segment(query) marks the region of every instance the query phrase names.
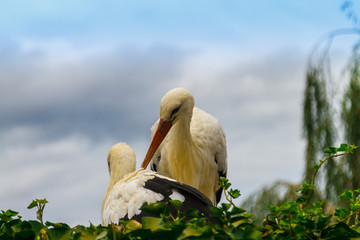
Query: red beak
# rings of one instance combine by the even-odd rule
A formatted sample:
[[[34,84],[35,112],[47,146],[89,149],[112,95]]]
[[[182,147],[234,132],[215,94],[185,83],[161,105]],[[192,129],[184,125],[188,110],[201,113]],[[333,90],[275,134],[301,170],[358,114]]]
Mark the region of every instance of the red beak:
[[[172,126],[172,121],[163,121],[161,118],[158,125],[158,127],[151,142],[148,150],[143,162],[141,166],[141,168],[146,169],[154,154],[165,137],[169,131]]]

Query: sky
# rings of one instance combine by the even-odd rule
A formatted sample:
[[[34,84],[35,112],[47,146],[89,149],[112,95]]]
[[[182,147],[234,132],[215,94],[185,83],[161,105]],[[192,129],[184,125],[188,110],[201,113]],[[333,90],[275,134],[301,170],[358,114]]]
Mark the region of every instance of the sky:
[[[302,105],[307,64],[315,43],[331,30],[353,26],[341,8],[342,1],[280,1],[248,1],[209,1],[201,0],[147,1],[143,0],[125,1],[3,1],[0,14],[0,210],[16,210],[26,219],[36,219],[35,211],[26,208],[34,198],[49,200],[44,212],[44,221],[65,222],[72,226],[79,224],[101,224],[101,204],[109,179],[106,161],[107,153],[113,144],[124,141],[136,151],[138,166],[144,157],[150,142],[150,128],[159,116],[159,103],[166,92],[176,87],[186,87],[193,93],[196,105],[221,121],[227,135],[228,177],[233,187],[239,189],[242,195],[239,202],[265,185],[281,180],[300,183],[303,175],[305,142],[302,138]],[[332,47],[333,61],[341,64],[351,44],[346,37]]]

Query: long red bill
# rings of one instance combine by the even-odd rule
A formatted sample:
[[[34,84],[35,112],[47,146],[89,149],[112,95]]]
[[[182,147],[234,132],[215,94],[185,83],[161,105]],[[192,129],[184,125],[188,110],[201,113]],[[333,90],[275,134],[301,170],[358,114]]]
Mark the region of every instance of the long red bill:
[[[163,121],[161,118],[158,125],[158,127],[151,142],[148,150],[143,162],[141,166],[141,168],[146,169],[154,154],[165,137],[169,131],[172,126],[172,121]]]

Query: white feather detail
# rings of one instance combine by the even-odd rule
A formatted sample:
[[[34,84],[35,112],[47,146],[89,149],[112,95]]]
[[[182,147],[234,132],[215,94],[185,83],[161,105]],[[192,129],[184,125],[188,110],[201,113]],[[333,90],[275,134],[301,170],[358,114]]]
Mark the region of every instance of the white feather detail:
[[[118,223],[119,219],[123,218],[127,215],[130,220],[134,215],[140,214],[141,212],[140,207],[145,203],[151,204],[162,200],[164,197],[162,194],[154,192],[150,190],[143,187],[146,181],[152,179],[157,176],[162,177],[152,171],[140,169],[132,173],[126,174],[124,178],[117,182],[104,198],[103,202],[104,200],[102,215],[102,224],[105,226],[112,223]],[[175,181],[174,180],[169,178],[169,180]]]
[[[172,188],[173,193],[168,197],[172,200],[178,200],[182,202],[186,201],[185,200],[185,196],[184,196],[180,193],[177,191],[173,189]]]

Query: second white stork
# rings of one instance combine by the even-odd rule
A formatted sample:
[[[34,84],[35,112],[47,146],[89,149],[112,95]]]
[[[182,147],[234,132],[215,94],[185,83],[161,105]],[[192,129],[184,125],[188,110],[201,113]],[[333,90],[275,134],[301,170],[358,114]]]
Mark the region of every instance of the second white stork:
[[[216,222],[212,217],[209,208],[212,204],[208,198],[196,189],[178,182],[173,179],[162,176],[152,171],[141,169],[135,171],[136,159],[134,151],[126,143],[117,143],[109,151],[107,159],[110,176],[110,180],[103,200],[101,213],[102,215],[102,225],[106,226],[112,223],[118,224],[119,219],[126,220],[133,219],[141,222],[142,217],[152,215],[141,210],[143,203],[169,202],[169,200],[178,200],[183,202],[180,211],[185,212],[190,209],[197,209],[206,216],[210,222]],[[177,213],[175,208],[170,205],[171,212],[175,217]]]
[[[220,201],[222,190],[219,185],[219,176],[227,176],[227,161],[226,140],[225,133],[219,121],[209,114],[194,106],[194,98],[191,92],[184,88],[175,88],[167,93],[161,100],[160,109],[160,117],[152,128],[152,140],[142,165],[145,169],[152,159],[150,166],[152,170],[156,171],[163,175],[173,178],[178,181],[187,184],[196,188],[206,195],[212,202],[215,206]]]

